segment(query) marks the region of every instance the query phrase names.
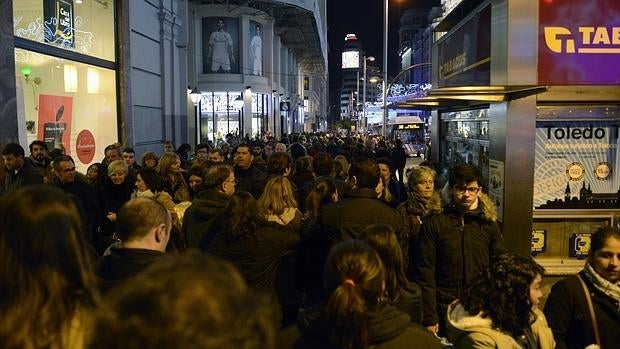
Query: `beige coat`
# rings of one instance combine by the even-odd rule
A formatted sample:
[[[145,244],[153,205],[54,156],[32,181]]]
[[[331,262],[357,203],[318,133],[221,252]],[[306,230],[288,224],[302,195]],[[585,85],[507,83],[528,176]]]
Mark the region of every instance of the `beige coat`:
[[[454,344],[454,349],[479,349],[483,348],[487,349],[491,348],[508,349],[522,349],[518,342],[508,334],[500,331],[494,328],[491,319],[482,317],[479,315],[472,316],[456,301],[448,307],[448,316],[447,320],[448,326],[448,340]],[[535,322],[531,325],[532,331],[540,349],[553,349],[556,345],[551,331],[547,324],[546,318],[540,310],[535,310],[536,318]]]

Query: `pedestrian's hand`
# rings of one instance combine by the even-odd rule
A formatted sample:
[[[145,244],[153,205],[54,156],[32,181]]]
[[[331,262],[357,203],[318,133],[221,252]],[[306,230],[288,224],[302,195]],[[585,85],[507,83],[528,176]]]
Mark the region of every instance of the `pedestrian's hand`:
[[[437,334],[439,329],[438,323],[434,325],[426,326],[427,329],[431,332]]]

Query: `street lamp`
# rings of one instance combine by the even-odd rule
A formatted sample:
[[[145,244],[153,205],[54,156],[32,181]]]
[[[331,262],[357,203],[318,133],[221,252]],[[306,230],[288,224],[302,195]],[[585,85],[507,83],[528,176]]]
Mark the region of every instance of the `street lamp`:
[[[202,143],[201,142],[201,122],[199,105],[202,95],[202,94],[198,89],[196,86],[191,90],[190,94],[190,98],[191,100],[194,105],[196,113],[195,118],[196,116],[196,144]]]

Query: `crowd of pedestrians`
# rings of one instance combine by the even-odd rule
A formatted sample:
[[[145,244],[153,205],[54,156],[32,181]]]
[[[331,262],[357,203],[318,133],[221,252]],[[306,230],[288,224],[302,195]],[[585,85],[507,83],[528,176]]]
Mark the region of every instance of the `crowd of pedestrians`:
[[[50,159],[45,142],[32,141],[29,157],[18,143],[4,146],[0,216],[0,348],[9,348],[242,348],[507,348],[538,349],[557,348],[610,348],[620,341],[620,233],[610,226],[595,232],[585,270],[555,285],[543,312],[538,307],[542,294],[539,287],[545,270],[532,259],[509,252],[504,244],[493,203],[484,192],[482,177],[475,167],[465,164],[455,165],[443,179],[428,161],[406,171],[401,142],[391,145],[380,138],[347,137],[302,134],[280,140],[230,140],[215,147],[209,144],[175,146],[171,141],[164,141],[161,154],[145,152],[138,161],[134,149],[115,144],[106,147],[101,162],[90,165],[85,175],[77,171],[72,157],[61,153]]]

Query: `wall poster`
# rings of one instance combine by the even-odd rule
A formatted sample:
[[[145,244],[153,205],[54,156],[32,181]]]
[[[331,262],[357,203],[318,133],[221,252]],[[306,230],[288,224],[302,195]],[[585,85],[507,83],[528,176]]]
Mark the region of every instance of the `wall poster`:
[[[620,181],[618,175],[618,148],[619,144],[618,131],[620,120],[566,120],[558,121],[546,120],[537,122],[535,152],[534,197],[534,209],[608,209],[620,207]]]
[[[43,140],[48,146],[49,150],[56,148],[63,149],[67,155],[71,155],[70,139],[72,116],[72,106],[73,98],[66,96],[58,96],[39,94],[39,102],[37,135],[37,139]]]
[[[223,17],[206,17],[202,19],[203,62],[203,72],[207,74],[217,74],[215,73],[225,74],[230,73],[239,74],[239,21],[237,18]]]
[[[489,159],[489,183],[488,194],[491,199],[495,205],[497,210],[499,220],[503,222],[504,183],[504,162],[496,160]]]

